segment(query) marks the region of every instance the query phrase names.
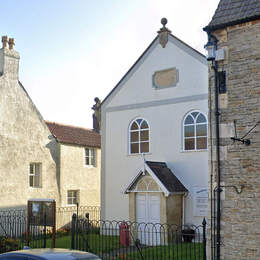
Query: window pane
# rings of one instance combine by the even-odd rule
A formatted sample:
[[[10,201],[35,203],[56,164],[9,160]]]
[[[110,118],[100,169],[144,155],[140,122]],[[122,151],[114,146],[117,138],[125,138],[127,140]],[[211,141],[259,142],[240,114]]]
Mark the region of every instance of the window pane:
[[[87,148],[85,148],[85,156],[89,156],[89,149]]]
[[[185,141],[185,150],[194,150],[195,148],[194,144],[195,144],[194,140],[196,140],[194,138],[191,138],[183,140]]]
[[[72,198],[68,198],[68,204],[74,204],[72,202]]]
[[[137,119],[136,121],[140,127],[140,125],[143,119]]]
[[[135,144],[131,144],[131,154],[135,153],[139,153],[139,143],[133,143]]]
[[[196,118],[196,116],[200,113],[198,112],[193,112],[191,113],[194,118]]]
[[[184,124],[186,125],[187,124],[194,124],[194,118],[193,120],[192,116],[189,115],[185,120]]]
[[[145,121],[143,121],[141,125],[141,129],[145,129],[149,128],[147,122]]]
[[[194,126],[193,125],[191,126],[185,126],[184,129],[184,136],[187,137],[193,137],[194,135]]]
[[[148,141],[149,139],[149,130],[143,130],[145,131],[141,131],[140,135],[141,133],[141,139],[140,137],[141,141]]]
[[[139,128],[136,122],[133,122],[131,126],[131,130],[138,130]]]
[[[89,157],[85,157],[85,165],[89,165],[90,163]]]
[[[95,166],[95,157],[93,152],[93,156],[91,158],[91,165],[94,166]]]
[[[204,123],[205,122],[206,124],[206,119],[204,115],[202,114],[200,114],[197,119],[196,122],[197,123]]]
[[[199,136],[207,136],[207,125],[205,124],[201,124],[203,125],[196,125],[196,135]]]
[[[139,141],[139,136],[138,138],[139,134],[139,131],[135,131],[137,132],[132,132],[130,133],[131,137],[131,142],[135,142]]]
[[[34,172],[34,164],[30,164],[30,174],[33,174]]]
[[[33,176],[29,176],[29,186],[32,187],[33,187]]]
[[[149,152],[149,142],[144,142],[142,143],[141,144],[141,153]]]
[[[204,138],[197,138],[197,147],[198,151],[200,149],[207,149],[207,137],[202,137]]]
[[[40,187],[40,175],[36,175],[35,177],[35,181],[34,186],[36,187]]]

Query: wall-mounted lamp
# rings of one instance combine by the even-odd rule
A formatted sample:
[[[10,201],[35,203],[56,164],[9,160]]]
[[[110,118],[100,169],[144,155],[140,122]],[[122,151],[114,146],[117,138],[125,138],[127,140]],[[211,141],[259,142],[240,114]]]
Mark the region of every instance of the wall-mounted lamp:
[[[215,36],[209,34],[208,37],[208,41],[206,45],[203,47],[206,49],[207,53],[207,59],[208,61],[212,61],[215,60],[216,56],[216,50],[217,40]]]

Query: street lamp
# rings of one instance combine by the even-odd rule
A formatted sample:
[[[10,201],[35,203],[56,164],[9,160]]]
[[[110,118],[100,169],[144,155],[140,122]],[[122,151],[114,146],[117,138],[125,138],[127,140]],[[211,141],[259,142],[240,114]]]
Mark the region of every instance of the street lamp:
[[[208,61],[212,61],[215,60],[216,56],[216,48],[217,40],[215,36],[211,35],[208,36],[208,41],[206,45],[204,47],[207,51],[208,55],[207,53],[207,59]]]

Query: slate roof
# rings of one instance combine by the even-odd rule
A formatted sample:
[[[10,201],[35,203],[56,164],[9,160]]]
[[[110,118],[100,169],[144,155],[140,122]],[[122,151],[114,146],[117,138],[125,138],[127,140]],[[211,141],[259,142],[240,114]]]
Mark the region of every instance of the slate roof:
[[[188,192],[188,190],[186,188],[173,173],[167,166],[168,165],[164,162],[158,162],[150,161],[146,161],[146,163],[150,168],[156,176],[170,193],[181,192]]]
[[[258,19],[260,19],[260,0],[220,0],[219,4],[211,21],[203,30],[208,32],[223,28],[227,26],[234,25]]]
[[[54,122],[45,121],[51,133],[54,135],[58,142],[69,144],[73,144],[83,146],[95,147],[100,148],[101,146],[101,135],[93,130],[85,128],[67,125],[62,124]]]

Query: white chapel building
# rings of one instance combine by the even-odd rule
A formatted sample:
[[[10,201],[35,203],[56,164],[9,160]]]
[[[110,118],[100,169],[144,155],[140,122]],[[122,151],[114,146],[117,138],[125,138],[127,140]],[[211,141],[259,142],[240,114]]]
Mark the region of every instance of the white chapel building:
[[[176,37],[165,26],[168,20],[162,19],[163,26],[156,37],[140,57],[108,95],[101,104],[102,118],[101,136],[102,142],[101,202],[101,218],[105,220],[128,220],[138,222],[144,222],[176,224],[188,224],[201,225],[203,218],[207,216],[208,186],[208,70],[206,57]]]

